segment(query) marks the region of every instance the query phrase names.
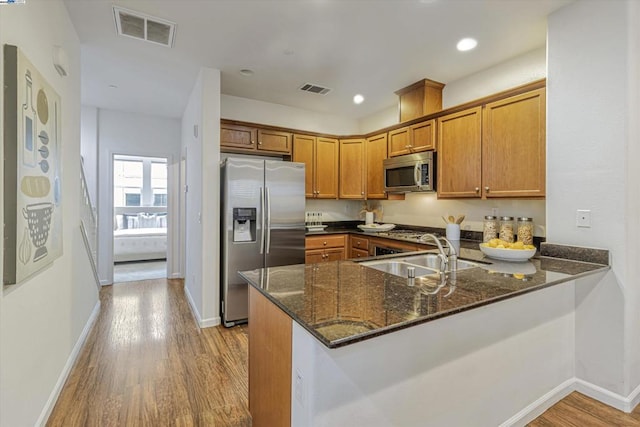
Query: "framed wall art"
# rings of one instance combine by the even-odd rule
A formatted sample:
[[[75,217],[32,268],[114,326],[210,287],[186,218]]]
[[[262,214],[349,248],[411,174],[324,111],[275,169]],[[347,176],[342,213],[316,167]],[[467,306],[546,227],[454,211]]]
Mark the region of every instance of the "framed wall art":
[[[16,46],[4,45],[4,111],[3,118],[4,186],[3,190],[4,218],[3,285],[18,284],[33,275],[62,255],[62,209],[60,173],[61,151],[60,133],[61,113],[61,99],[40,73]]]

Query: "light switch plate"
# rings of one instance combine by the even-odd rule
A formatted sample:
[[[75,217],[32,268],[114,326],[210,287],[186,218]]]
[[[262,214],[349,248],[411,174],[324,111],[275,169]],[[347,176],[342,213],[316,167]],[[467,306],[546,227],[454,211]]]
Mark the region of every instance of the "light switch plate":
[[[591,226],[591,211],[589,210],[577,210],[576,219],[576,225],[577,227],[586,228],[590,228]]]

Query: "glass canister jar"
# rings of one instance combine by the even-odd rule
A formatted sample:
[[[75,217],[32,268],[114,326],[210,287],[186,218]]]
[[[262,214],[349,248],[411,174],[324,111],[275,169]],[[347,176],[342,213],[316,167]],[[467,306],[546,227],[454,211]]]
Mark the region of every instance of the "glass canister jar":
[[[520,217],[518,220],[517,235],[518,241],[522,241],[526,245],[532,245],[533,243],[534,224],[532,218],[524,217]]]
[[[500,218],[500,225],[499,238],[504,241],[511,243],[515,242],[514,241],[514,218],[510,216],[504,216]]]
[[[488,215],[484,217],[483,228],[483,243],[489,242],[489,241],[498,237],[498,220],[496,216]]]

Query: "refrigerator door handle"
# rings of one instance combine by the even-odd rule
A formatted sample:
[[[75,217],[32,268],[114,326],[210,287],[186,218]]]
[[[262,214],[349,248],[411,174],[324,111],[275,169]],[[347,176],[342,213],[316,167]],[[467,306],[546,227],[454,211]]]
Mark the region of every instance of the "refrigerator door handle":
[[[260,239],[260,245],[259,254],[263,254],[265,247],[265,197],[264,188],[260,187],[260,205],[261,210],[260,221],[260,232],[261,230]]]
[[[271,237],[271,210],[270,191],[268,187],[266,189],[266,226],[266,254],[269,254],[270,249]]]

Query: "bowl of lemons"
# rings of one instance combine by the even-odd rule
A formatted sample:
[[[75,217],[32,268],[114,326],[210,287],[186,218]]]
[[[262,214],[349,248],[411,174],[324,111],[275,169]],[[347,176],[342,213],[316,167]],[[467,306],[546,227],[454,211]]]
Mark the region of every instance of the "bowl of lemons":
[[[487,257],[505,261],[518,262],[522,262],[527,260],[536,254],[536,247],[532,245],[526,245],[520,241],[511,243],[498,239],[493,239],[488,242],[480,244],[480,249]]]

